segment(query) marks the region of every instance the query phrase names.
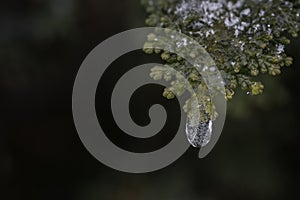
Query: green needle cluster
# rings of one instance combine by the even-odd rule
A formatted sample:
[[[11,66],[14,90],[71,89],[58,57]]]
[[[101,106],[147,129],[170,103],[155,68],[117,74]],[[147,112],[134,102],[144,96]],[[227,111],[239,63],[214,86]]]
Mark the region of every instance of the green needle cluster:
[[[290,42],[289,38],[298,36],[300,19],[300,0],[292,0],[290,1],[280,0],[170,0],[142,0],[142,3],[146,10],[147,14],[146,25],[171,29],[185,34],[197,41],[210,55],[223,77],[226,90],[226,98],[231,99],[234,95],[237,89],[240,88],[250,95],[257,95],[263,92],[264,86],[261,81],[261,75],[265,75],[276,76],[280,74],[283,68],[292,65],[292,58],[287,56],[285,52],[285,48]],[[204,84],[199,73],[183,59],[178,56],[165,51],[158,49],[145,48],[144,51],[149,54],[155,53],[160,55],[163,60],[170,66],[186,75],[189,82],[194,88],[202,88]],[[166,71],[163,67],[155,66],[151,71],[151,77],[157,80],[164,79],[171,82],[171,87],[164,90],[163,94],[168,100],[184,93],[185,87],[181,81],[176,79],[174,81],[170,72]],[[148,36],[148,42],[154,41],[155,37],[155,33]],[[197,53],[191,52],[189,56],[197,56]]]

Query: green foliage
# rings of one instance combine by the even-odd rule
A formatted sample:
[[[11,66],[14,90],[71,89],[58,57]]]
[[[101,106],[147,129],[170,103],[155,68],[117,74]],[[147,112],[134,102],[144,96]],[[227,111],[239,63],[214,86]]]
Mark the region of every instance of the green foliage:
[[[292,58],[287,56],[285,52],[285,46],[290,43],[289,37],[298,37],[299,27],[300,0],[289,1],[279,0],[205,0],[201,1],[193,0],[141,0],[148,14],[146,21],[146,25],[173,29],[183,33],[191,37],[202,45],[214,60],[225,81],[226,93],[227,99],[231,99],[238,88],[239,87],[248,94],[257,95],[263,92],[264,86],[261,82],[261,75],[266,74],[273,76],[279,75],[283,67],[292,65]],[[181,58],[168,52],[146,48],[144,51],[149,54],[154,53],[160,54],[162,59],[170,66],[180,70],[187,76],[190,84],[197,88],[203,85],[200,75],[186,62]],[[165,90],[163,94],[167,99],[174,98],[174,93],[179,96],[185,91],[180,81],[176,80],[171,82],[171,87]],[[168,72],[156,66],[151,70],[151,76],[155,79],[164,79],[169,82],[172,78]],[[154,39],[155,35],[150,34],[148,38],[149,42]]]

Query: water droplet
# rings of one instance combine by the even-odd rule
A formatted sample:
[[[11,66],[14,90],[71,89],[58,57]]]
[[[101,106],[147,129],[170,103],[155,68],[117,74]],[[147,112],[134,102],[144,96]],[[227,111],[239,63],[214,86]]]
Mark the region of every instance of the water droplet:
[[[216,71],[216,67],[213,66],[208,69],[212,72],[215,72]]]
[[[209,117],[208,120],[203,122],[196,123],[193,123],[193,118],[191,121],[188,116],[186,124],[186,132],[187,138],[190,144],[194,147],[198,148],[206,146],[209,142],[211,138],[212,130],[212,122]]]

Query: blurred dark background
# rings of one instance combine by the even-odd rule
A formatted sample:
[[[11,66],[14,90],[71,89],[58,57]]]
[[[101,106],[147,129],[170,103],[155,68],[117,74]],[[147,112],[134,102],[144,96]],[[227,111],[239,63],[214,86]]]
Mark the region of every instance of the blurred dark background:
[[[260,97],[252,97],[239,93],[228,105],[228,115],[224,130],[216,146],[208,156],[201,160],[197,158],[198,150],[190,148],[181,158],[171,165],[159,171],[145,174],[129,174],[113,170],[100,163],[89,154],[81,142],[74,127],[71,106],[72,89],[77,71],[86,55],[98,44],[110,36],[128,29],[144,26],[145,14],[138,0],[1,0],[0,5],[0,106],[1,113],[0,128],[0,199],[31,199],[114,200],[163,199],[167,200],[196,199],[297,199],[299,186],[300,152],[299,110],[300,39],[294,39],[286,52],[295,59],[293,67],[284,69],[281,77],[265,78],[266,92]]]

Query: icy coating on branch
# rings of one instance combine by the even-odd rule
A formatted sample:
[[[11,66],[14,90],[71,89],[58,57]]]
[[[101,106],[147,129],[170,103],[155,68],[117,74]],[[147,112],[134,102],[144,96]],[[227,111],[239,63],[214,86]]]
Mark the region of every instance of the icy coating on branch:
[[[248,7],[240,12],[240,15],[234,14],[240,11],[238,10],[243,6],[243,1],[237,1],[236,3],[228,2],[224,0],[212,1],[205,1],[187,0],[183,1],[177,5],[174,13],[183,20],[183,24],[190,14],[197,14],[199,18],[190,24],[194,30],[200,30],[197,32],[200,36],[204,36],[200,29],[205,26],[205,25],[212,28],[205,33],[206,37],[211,34],[215,34],[214,27],[214,23],[220,21],[224,21],[225,26],[230,28],[234,27],[236,36],[238,36],[239,30],[243,31],[247,27],[251,24],[250,23],[242,21],[242,16],[246,16],[250,14],[250,10]]]
[[[216,66],[225,80],[223,86],[225,85],[227,99],[231,99],[239,87],[247,94],[252,95],[257,95],[263,92],[264,86],[261,82],[258,76],[262,74],[268,74],[272,76],[279,75],[283,67],[292,65],[292,58],[287,56],[285,52],[285,46],[290,43],[290,37],[298,37],[300,18],[299,19],[300,7],[300,0],[287,1],[285,0],[141,0],[148,14],[146,21],[146,25],[168,28],[188,35],[199,43],[209,54],[215,62]],[[194,147],[201,147],[206,145],[210,140],[213,122],[217,116],[215,109],[208,94],[209,90],[203,80],[201,76],[193,66],[178,55],[156,49],[145,48],[144,51],[149,54],[155,53],[160,55],[167,65],[182,72],[187,78],[190,84],[196,92],[196,96],[192,96],[186,103],[184,109],[188,114],[186,128],[186,132],[188,140]],[[170,74],[162,68],[157,67],[153,67],[150,74],[153,79],[164,79],[171,82],[171,86],[163,91],[163,96],[169,99],[182,95],[186,90],[183,82],[175,77],[170,76]],[[195,122],[194,111],[194,107],[189,105],[196,99],[199,101],[200,122]],[[179,51],[183,47],[192,49],[186,40],[177,41],[175,37],[173,39]],[[149,34],[148,43],[155,42],[160,43],[155,34]],[[192,51],[189,54],[190,57],[196,57],[200,55]]]
[[[276,10],[270,13],[265,8],[259,9],[259,12],[257,16],[253,21],[249,21],[249,15],[251,15],[251,5],[247,5],[246,0],[240,0],[235,2],[224,0],[209,1],[189,0],[184,0],[176,6],[174,13],[176,16],[181,18],[183,24],[187,20],[189,16],[194,15],[198,15],[198,19],[190,23],[193,30],[199,30],[198,32],[200,36],[204,36],[200,29],[205,26],[212,28],[205,33],[206,38],[210,34],[215,34],[214,25],[223,21],[225,26],[233,31],[236,38],[241,33],[253,34],[257,32],[262,31],[266,32],[270,35],[272,32],[271,25],[262,23],[266,18],[266,13],[275,18],[276,14]],[[283,6],[291,10],[293,9],[293,3],[285,1]],[[262,4],[265,1],[255,1]],[[295,23],[296,28],[298,28],[298,23]],[[268,3],[272,2],[272,0]]]
[[[173,29],[179,31],[192,37],[202,45],[215,61],[218,68],[226,80],[226,87],[227,99],[231,99],[234,94],[236,89],[240,87],[248,94],[257,95],[262,93],[264,87],[257,76],[261,74],[268,74],[272,76],[280,74],[283,67],[292,65],[292,58],[287,56],[285,52],[285,46],[290,43],[290,36],[294,37],[298,37],[300,18],[299,20],[300,6],[300,0],[287,1],[283,0],[174,0],[141,0],[148,14],[146,24],[150,26],[155,26]],[[184,73],[191,77],[190,81],[197,85],[201,84],[201,79],[198,74],[194,73],[191,66],[183,60],[173,59],[174,55],[163,52],[155,52],[161,54],[163,59],[170,65],[181,69]],[[177,45],[186,45],[183,40],[183,42]],[[166,92],[170,98],[170,93]]]

